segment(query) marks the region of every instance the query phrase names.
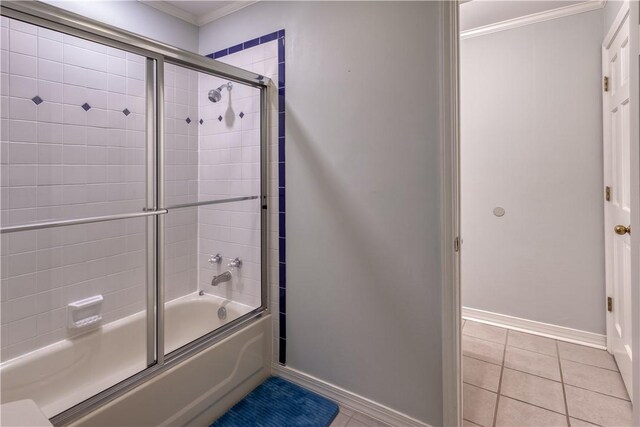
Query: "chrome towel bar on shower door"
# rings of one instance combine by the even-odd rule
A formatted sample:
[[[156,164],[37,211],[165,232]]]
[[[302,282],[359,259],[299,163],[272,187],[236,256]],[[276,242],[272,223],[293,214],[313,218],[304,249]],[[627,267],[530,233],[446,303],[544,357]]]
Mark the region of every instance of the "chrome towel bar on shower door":
[[[6,227],[0,229],[0,234],[10,233],[15,232],[37,230],[47,228],[59,227],[92,223],[127,219],[160,215],[168,213],[168,209],[162,209],[160,210],[156,210],[137,213],[119,214],[103,216],[91,217],[75,219],[46,222]]]
[[[258,199],[260,196],[243,196],[241,197],[213,200],[174,205],[164,209],[148,211],[138,213],[118,214],[102,216],[65,220],[45,222],[0,228],[0,234],[24,231],[29,231],[47,228],[59,227],[84,224],[109,221],[168,214],[170,208],[171,209],[194,207],[235,202]]]

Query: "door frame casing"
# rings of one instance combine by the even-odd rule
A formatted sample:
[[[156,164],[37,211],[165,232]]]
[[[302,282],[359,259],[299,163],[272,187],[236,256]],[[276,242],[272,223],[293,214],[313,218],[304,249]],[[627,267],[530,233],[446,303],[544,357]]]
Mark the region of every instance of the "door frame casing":
[[[441,258],[442,290],[441,295],[442,317],[442,366],[443,426],[457,426],[462,424],[462,371],[461,326],[460,271],[459,237],[460,233],[460,189],[459,92],[459,31],[458,26],[459,0],[441,2],[441,56],[440,103],[442,184],[441,189]]]

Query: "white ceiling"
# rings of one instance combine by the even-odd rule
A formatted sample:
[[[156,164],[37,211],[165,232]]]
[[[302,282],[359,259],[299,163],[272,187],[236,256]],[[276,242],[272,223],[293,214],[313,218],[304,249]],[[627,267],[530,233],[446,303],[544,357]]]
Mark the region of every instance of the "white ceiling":
[[[508,20],[563,7],[585,2],[585,1],[554,0],[550,1],[546,0],[472,0],[462,4],[460,8],[460,30],[464,31]],[[586,0],[592,2],[595,0]]]
[[[258,0],[250,1],[219,1],[215,0],[203,1],[181,0],[166,1],[162,0],[138,0],[148,5],[197,26],[201,26],[255,3]]]

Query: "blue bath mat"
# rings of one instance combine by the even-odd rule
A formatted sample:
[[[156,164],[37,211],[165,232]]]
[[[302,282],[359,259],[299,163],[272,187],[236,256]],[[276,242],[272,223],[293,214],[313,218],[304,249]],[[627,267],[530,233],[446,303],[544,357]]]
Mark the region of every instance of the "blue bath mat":
[[[323,397],[282,379],[278,377],[270,377],[209,427],[296,427],[300,426],[313,427],[328,427],[340,410],[338,405]]]

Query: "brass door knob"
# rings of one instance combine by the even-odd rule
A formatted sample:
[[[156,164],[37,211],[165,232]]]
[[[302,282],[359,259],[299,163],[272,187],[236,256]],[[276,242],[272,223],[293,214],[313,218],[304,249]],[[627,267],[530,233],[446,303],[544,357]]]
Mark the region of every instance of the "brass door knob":
[[[615,233],[619,235],[631,234],[631,226],[628,226],[626,227],[622,225],[616,225],[614,228]]]

